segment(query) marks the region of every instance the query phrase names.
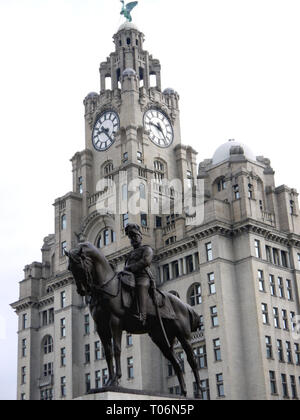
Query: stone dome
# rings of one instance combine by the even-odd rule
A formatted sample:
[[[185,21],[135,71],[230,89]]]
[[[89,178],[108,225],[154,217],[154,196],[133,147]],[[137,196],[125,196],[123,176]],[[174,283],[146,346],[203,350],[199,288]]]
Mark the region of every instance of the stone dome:
[[[256,161],[256,157],[250,148],[246,145],[241,143],[234,140],[229,140],[229,141],[225,143],[218,147],[213,156],[212,160],[212,164],[215,165],[227,160],[232,156],[235,155],[244,155],[246,159],[253,160],[251,161]]]
[[[127,68],[123,71],[122,75],[125,76],[134,76],[136,75],[136,71],[133,69],[131,68]]]
[[[126,22],[120,26],[117,32],[119,32],[123,30],[135,30],[140,32],[136,25],[134,25],[134,24],[130,22]]]
[[[172,94],[176,94],[176,91],[174,89],[170,88],[166,88],[163,92],[163,94],[171,95]]]
[[[92,98],[97,96],[99,95],[95,92],[90,92],[86,97],[87,99]]]

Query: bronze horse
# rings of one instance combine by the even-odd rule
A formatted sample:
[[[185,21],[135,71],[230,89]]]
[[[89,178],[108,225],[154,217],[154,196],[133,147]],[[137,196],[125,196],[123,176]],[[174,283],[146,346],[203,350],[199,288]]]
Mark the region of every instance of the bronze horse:
[[[192,308],[170,293],[165,293],[175,315],[173,319],[162,319],[166,335],[165,337],[156,316],[148,316],[146,325],[142,327],[138,324],[131,311],[125,308],[122,302],[120,278],[102,252],[89,242],[79,244],[77,248],[65,253],[69,258],[69,269],[73,274],[77,288],[77,292],[82,296],[88,297],[89,307],[92,316],[99,336],[104,347],[109,374],[107,386],[118,386],[122,375],[120,361],[122,332],[126,331],[132,334],[144,334],[148,333],[153,342],[157,345],[163,354],[171,363],[178,378],[182,395],[187,396],[186,386],[180,363],[173,350],[175,339],[179,340],[186,354],[196,380],[196,389],[195,396],[200,398],[200,379],[196,361],[190,341],[192,332],[197,330],[200,325],[200,317]],[[115,359],[115,370],[113,364],[113,355]]]

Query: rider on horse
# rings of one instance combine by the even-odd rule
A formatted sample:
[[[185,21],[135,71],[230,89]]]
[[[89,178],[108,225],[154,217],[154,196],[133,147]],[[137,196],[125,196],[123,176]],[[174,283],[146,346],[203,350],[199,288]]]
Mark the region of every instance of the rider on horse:
[[[137,296],[138,308],[138,312],[137,317],[144,326],[146,322],[147,312],[147,304],[148,292],[150,285],[150,279],[146,269],[150,267],[153,257],[153,251],[151,247],[146,245],[142,245],[142,234],[139,226],[135,224],[128,224],[125,229],[125,233],[129,238],[133,249],[126,260],[124,270],[132,273],[135,278],[135,288]]]

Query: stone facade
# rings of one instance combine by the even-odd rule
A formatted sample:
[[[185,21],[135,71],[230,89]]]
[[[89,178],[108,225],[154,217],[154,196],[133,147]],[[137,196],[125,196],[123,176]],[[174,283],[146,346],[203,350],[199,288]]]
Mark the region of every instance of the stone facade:
[[[270,161],[262,156],[256,157],[246,146],[232,140],[220,147],[212,158],[196,164],[196,152],[192,147],[182,145],[180,133],[179,95],[172,89],[161,90],[160,62],[143,50],[144,35],[132,24],[125,23],[114,36],[115,50],[100,67],[100,94],[90,93],[85,99],[85,149],[71,158],[73,173],[73,191],[55,200],[55,233],[46,237],[42,249],[42,263],[35,262],[25,267],[18,301],[12,304],[19,318],[17,399],[73,399],[83,397],[89,388],[103,387],[107,373],[101,346],[86,304],[77,293],[63,250],[75,247],[78,241],[87,240],[99,246],[118,270],[122,269],[130,247],[124,229],[128,220],[142,226],[144,242],[154,248],[157,283],[162,290],[175,292],[184,301],[190,303],[202,315],[203,326],[192,338],[199,365],[204,399],[271,399],[294,398],[300,395],[300,340],[296,333],[295,316],[299,314],[300,248],[300,223],[297,191],[285,186],[276,187]],[[124,333],[122,355],[123,377],[120,384],[126,388],[174,394],[178,391],[177,379],[169,365],[147,336],[128,336]],[[193,213],[176,211],[176,199],[182,200],[176,188],[163,189],[162,180],[186,180],[183,192],[194,189],[197,181],[203,190],[204,201],[203,223],[195,223]],[[174,138],[169,147],[158,147],[150,138],[142,120],[148,109],[159,109],[172,124]],[[121,123],[113,144],[105,151],[97,151],[92,144],[93,127],[104,110],[116,112]],[[113,193],[122,209],[115,214],[100,214],[99,210],[111,196],[111,180],[117,185]],[[126,203],[138,192],[144,213],[126,217]],[[172,202],[168,214],[150,212],[163,195]],[[193,397],[193,377],[184,355],[183,361],[189,396]],[[107,179],[108,186],[98,184],[100,179]],[[133,188],[127,188],[134,179],[139,181]],[[182,350],[178,344],[175,351],[182,357]]]

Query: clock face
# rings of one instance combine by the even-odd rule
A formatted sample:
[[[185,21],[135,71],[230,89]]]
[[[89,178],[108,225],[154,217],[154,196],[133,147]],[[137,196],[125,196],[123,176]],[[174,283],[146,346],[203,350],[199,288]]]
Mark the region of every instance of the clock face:
[[[149,137],[152,142],[158,146],[162,148],[167,148],[172,144],[174,135],[172,126],[167,116],[162,112],[156,109],[149,109],[144,116],[144,126],[147,131],[149,131]]]
[[[100,115],[95,124],[92,134],[92,141],[94,148],[98,151],[105,151],[113,144],[115,140],[115,136],[120,127],[120,123],[119,118],[116,112],[112,111],[105,111]]]

